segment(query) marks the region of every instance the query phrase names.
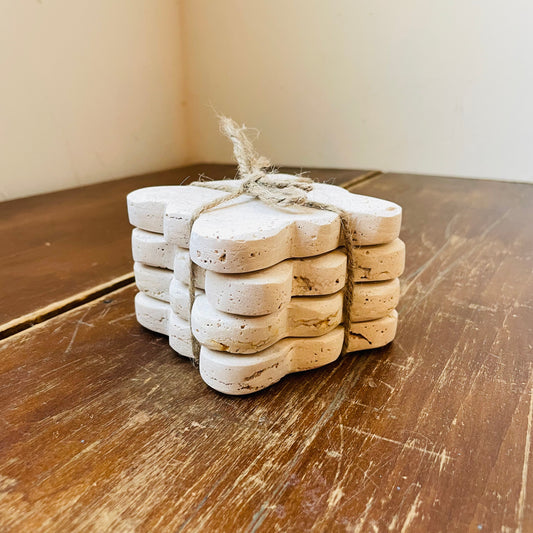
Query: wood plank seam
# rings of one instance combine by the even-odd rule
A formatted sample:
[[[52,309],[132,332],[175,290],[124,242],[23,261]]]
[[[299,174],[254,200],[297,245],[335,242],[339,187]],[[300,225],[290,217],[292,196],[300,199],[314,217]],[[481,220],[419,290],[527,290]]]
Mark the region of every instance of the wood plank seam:
[[[96,286],[76,294],[68,298],[55,302],[36,311],[22,316],[0,325],[0,340],[8,337],[59,315],[70,310],[88,303],[106,294],[135,282],[133,272],[130,272],[107,282]],[[383,172],[374,170],[368,172],[340,185],[349,190],[380,176]]]
[[[58,315],[91,302],[94,300],[118,289],[134,283],[134,275],[132,271],[124,275],[76,294],[68,298],[55,302],[32,313],[17,318],[0,326],[0,339],[4,339],[19,332],[46,321]]]
[[[371,180],[383,174],[381,171],[373,170],[359,176],[342,184],[341,186],[349,190],[355,186]]]

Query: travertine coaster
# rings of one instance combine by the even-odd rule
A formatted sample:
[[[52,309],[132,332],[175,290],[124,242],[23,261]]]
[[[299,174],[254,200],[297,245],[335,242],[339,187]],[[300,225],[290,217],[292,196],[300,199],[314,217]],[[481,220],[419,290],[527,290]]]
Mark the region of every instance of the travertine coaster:
[[[238,354],[255,353],[268,347],[285,337],[302,337],[321,336],[342,323],[342,308],[343,296],[340,292],[333,295],[310,297],[293,297],[288,304],[273,314],[251,317],[225,313],[215,310],[209,303],[206,297],[202,295],[196,298],[192,311],[191,323],[193,334],[202,345],[213,349]]]
[[[276,382],[289,373],[320,367],[338,358],[341,352],[344,334],[342,327],[338,326],[322,336],[298,338],[285,338],[266,349],[252,355],[230,354],[202,347],[200,353],[200,373],[207,384],[219,391],[232,395],[246,394],[262,389]],[[152,330],[169,336],[169,344],[181,354],[192,359],[192,345],[189,323],[179,318],[166,303],[149,297],[142,293],[137,293],[135,300],[136,315],[139,323]],[[351,324],[348,350],[352,352],[384,346],[393,340],[397,325],[397,314],[394,309],[385,317],[375,320]]]
[[[340,249],[317,256],[301,259],[288,259],[271,267],[258,271],[239,274],[226,274],[209,271],[202,271],[205,275],[203,285],[208,299],[215,308],[225,312],[252,316],[268,314],[276,311],[288,303],[292,296],[318,296],[336,293],[345,286],[346,276],[346,255]],[[174,276],[177,284],[189,284],[189,267],[188,254],[177,254],[174,266]]]
[[[164,234],[166,242],[189,249],[191,258],[195,263],[209,270],[228,273],[249,272],[269,267],[291,257],[307,257],[321,254],[335,249],[343,244],[339,216],[331,211],[300,207],[293,209],[278,209],[245,195],[230,201],[205,213],[195,222],[189,236],[191,216],[200,208],[215,199],[230,195],[226,192],[193,186],[169,186],[141,189],[128,194],[128,211],[131,224],[147,231]],[[345,211],[356,245],[373,245],[389,243],[398,237],[401,220],[401,208],[394,203],[379,199],[353,194],[342,188],[317,182],[308,194],[308,199],[334,206]],[[228,180],[227,184],[237,190],[242,180]],[[290,175],[275,175],[279,178],[293,179]]]
[[[292,296],[330,294],[337,291],[345,285],[346,258],[341,249],[319,256],[286,260],[269,268],[251,273],[235,274],[224,274],[205,270],[195,266],[197,286],[206,289],[208,299],[215,308],[224,312],[254,316],[272,313],[288,302]],[[189,281],[190,264],[187,250],[173,247],[164,241],[164,237],[144,231],[135,229],[132,235],[132,242],[134,259],[145,264],[135,263],[136,279],[139,289],[154,297],[169,301],[169,270],[150,269],[150,265],[158,266],[173,263],[174,277],[184,283]],[[393,279],[402,273],[404,265],[405,246],[399,238],[391,243],[381,245],[357,248],[356,252],[359,263],[354,281],[388,280]],[[174,283],[174,295],[181,290],[178,284]],[[372,316],[364,319],[376,318]]]
[[[337,250],[319,256],[303,259],[288,260],[263,270],[251,273],[235,274],[221,274],[202,270],[197,280],[197,287],[205,289],[208,299],[215,308],[223,312],[253,316],[265,315],[277,311],[289,303],[292,296],[333,294],[344,287],[346,272],[346,256],[342,251]],[[181,280],[188,282],[190,269],[187,252],[177,252],[174,271],[135,262],[134,267],[135,278],[138,288],[149,295],[167,301],[171,301],[170,293],[179,304],[188,309],[189,305],[188,289]]]
[[[151,297],[170,303],[172,310],[182,318],[188,320],[190,304],[188,287],[174,278],[171,271],[148,266],[136,262],[134,266],[136,283],[139,290]],[[352,299],[350,318],[352,322],[370,320],[387,315],[391,310],[395,308],[399,300],[400,288],[399,279],[378,282],[362,283],[355,284]],[[290,293],[287,299],[279,300],[280,304],[275,307],[272,313],[263,313],[259,315],[245,312],[246,306],[240,307],[240,314],[225,310],[233,305],[231,287],[224,292],[224,288],[214,294],[222,294],[219,300],[209,299],[209,293],[205,291],[207,300],[212,308],[212,313],[222,312],[221,317],[228,313],[243,316],[266,316],[284,309],[291,301]],[[248,297],[257,297],[264,293],[269,297],[269,286],[265,284],[258,287],[252,287]],[[314,311],[314,297],[291,297],[296,301],[302,301],[303,305],[309,304]],[[246,292],[236,292],[237,305],[241,299],[246,299]],[[202,290],[197,290],[197,295],[204,294]],[[228,305],[223,305],[227,302],[222,296],[227,296]],[[242,275],[231,275],[238,278]]]
[[[189,279],[189,253],[187,249],[168,243],[163,235],[135,228],[132,233],[132,249],[134,261],[157,267],[175,270],[177,279],[187,284]],[[403,273],[405,262],[405,244],[398,238],[387,244],[368,246],[360,246],[355,249],[355,256],[357,267],[354,273],[354,281],[379,281],[397,278]],[[200,288],[204,288],[203,281],[205,276],[212,277],[223,275],[212,271],[207,271],[195,265],[196,279]],[[294,261],[309,261],[311,257],[292,259]],[[299,271],[295,274],[303,276]],[[305,288],[304,284],[299,285]]]
[[[186,357],[192,358],[190,323],[184,320],[171,310],[168,303],[150,297],[142,293],[138,293],[135,298],[136,315],[139,323],[148,329],[169,336],[171,345],[177,352]],[[396,329],[397,313],[394,309],[387,316],[374,320],[362,322],[352,322],[350,328],[351,334],[349,351],[358,351],[383,346],[392,341]],[[393,324],[391,321],[391,317],[395,319]]]
[[[342,327],[338,327],[323,336],[311,338],[287,338],[280,341],[273,346],[257,354],[245,356],[228,354],[211,350],[203,347],[200,356],[200,373],[205,383],[216,390],[231,395],[243,395],[261,390],[279,381],[288,374],[318,368],[335,361],[340,355],[343,343],[344,332]]]

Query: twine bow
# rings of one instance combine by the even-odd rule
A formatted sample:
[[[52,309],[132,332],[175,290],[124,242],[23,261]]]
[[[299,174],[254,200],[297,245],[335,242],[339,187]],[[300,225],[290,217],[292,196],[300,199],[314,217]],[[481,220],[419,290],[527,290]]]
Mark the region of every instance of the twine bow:
[[[301,176],[296,176],[289,178],[276,175],[272,170],[270,161],[264,157],[257,154],[251,142],[245,132],[247,128],[239,126],[234,120],[227,117],[220,117],[220,128],[222,132],[232,143],[235,158],[238,164],[238,173],[242,180],[240,187],[229,197],[225,197],[220,203],[228,201],[233,198],[246,194],[258,199],[267,204],[277,207],[289,207],[297,205],[304,205],[307,201],[307,193],[313,189],[313,179]],[[227,182],[212,183],[208,182],[195,182],[191,185],[226,191],[233,189]],[[214,202],[215,206],[210,204],[208,208],[202,207],[201,209],[206,210],[219,205]]]
[[[354,256],[354,234],[350,227],[347,213],[335,206],[307,199],[307,193],[313,190],[313,179],[301,176],[280,176],[272,169],[270,161],[257,153],[247,135],[245,126],[240,126],[233,120],[224,116],[219,116],[220,128],[223,134],[232,142],[234,155],[238,165],[238,174],[241,179],[240,186],[236,189],[229,182],[194,182],[190,185],[229,192],[234,191],[229,195],[213,200],[194,211],[189,222],[189,235],[196,220],[205,212],[242,195],[248,195],[276,208],[287,208],[299,206],[331,211],[339,215],[347,258],[347,276],[344,290],[343,309],[344,340],[342,354],[347,352],[350,333],[350,312],[354,287],[353,272],[356,267]],[[189,282],[190,323],[194,362],[198,364],[201,346],[192,331],[192,310],[196,296],[196,274],[193,263],[189,256],[190,277]]]

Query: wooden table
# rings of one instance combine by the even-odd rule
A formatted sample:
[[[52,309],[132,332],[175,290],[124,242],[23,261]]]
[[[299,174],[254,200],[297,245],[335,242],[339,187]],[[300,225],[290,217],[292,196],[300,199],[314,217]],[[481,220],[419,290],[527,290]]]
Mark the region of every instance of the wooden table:
[[[487,531],[533,531],[533,466],[528,466],[532,455],[533,396],[533,185],[357,171],[312,171],[312,178],[333,178],[358,193],[379,196],[399,203],[405,209],[402,235],[408,251],[397,339],[388,347],[347,357],[319,370],[289,376],[270,389],[248,397],[226,397],[206,387],[191,364],[171,351],[165,338],[146,331],[136,323],[125,193],[140,186],[178,183],[201,172],[214,177],[233,176],[233,167],[201,165],[0,204],[1,283],[0,330],[5,338],[0,345],[0,530],[5,531]]]

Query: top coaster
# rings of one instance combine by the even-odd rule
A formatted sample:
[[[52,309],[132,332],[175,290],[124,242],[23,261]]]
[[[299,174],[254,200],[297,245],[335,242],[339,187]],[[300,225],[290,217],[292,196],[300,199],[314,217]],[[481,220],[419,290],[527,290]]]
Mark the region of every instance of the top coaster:
[[[301,207],[278,209],[245,195],[205,212],[196,220],[189,237],[189,228],[192,214],[215,199],[230,195],[229,193],[207,188],[191,186],[147,187],[128,194],[128,211],[131,224],[145,230],[164,234],[165,240],[183,248],[189,248],[192,261],[207,270],[229,273],[250,272],[269,267],[291,257],[310,257],[333,250],[343,244],[339,215],[331,211]],[[401,207],[389,201],[354,194],[340,187],[316,182],[307,196],[308,200],[333,206],[347,213],[349,226],[353,233],[354,244],[366,246],[389,243],[398,237],[401,223]],[[227,184],[235,190],[239,187],[241,180],[226,180]],[[277,174],[276,178],[292,176]]]

